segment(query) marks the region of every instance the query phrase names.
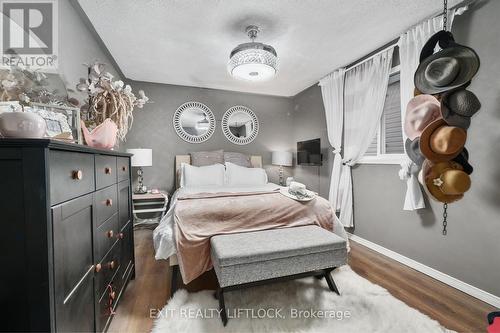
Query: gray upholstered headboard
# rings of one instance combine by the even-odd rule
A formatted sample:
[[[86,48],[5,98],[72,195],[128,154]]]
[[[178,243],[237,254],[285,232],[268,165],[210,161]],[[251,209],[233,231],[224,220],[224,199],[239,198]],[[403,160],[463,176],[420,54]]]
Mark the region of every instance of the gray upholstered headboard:
[[[176,189],[179,188],[180,184],[179,185],[180,179],[180,171],[181,165],[182,163],[191,164],[191,159],[190,155],[176,155],[175,160],[175,165],[176,185]],[[250,156],[250,161],[253,167],[256,168],[262,168],[262,156],[255,155],[251,155],[253,156]]]

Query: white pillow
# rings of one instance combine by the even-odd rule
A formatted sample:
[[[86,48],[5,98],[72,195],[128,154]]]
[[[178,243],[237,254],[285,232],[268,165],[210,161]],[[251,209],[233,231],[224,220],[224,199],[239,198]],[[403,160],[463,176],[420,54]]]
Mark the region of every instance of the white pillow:
[[[225,169],[224,165],[220,164],[212,164],[214,165],[196,167],[182,162],[181,167],[181,177],[180,186],[183,187],[213,186],[224,186]]]
[[[234,186],[245,185],[264,185],[268,183],[268,178],[266,173],[264,169],[260,168],[250,168],[239,166],[230,162],[226,162],[226,185]]]

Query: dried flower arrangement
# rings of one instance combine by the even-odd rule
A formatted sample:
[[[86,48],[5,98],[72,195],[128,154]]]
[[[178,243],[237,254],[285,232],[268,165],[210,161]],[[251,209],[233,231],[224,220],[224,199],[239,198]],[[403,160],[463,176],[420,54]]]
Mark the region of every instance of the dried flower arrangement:
[[[51,89],[51,81],[62,81],[57,74],[50,74],[44,73],[39,70],[32,71],[28,68],[23,68],[16,66],[12,66],[8,69],[4,69],[0,70],[0,101],[18,101],[22,106],[26,106],[33,102],[53,105],[70,106],[76,106],[80,103],[74,98],[68,98],[67,93],[63,86],[62,92],[61,89]],[[49,77],[50,76],[57,76],[57,78]]]
[[[94,128],[109,118],[118,126],[117,137],[124,142],[127,132],[131,128],[133,121],[133,112],[135,107],[141,108],[150,100],[141,89],[138,92],[138,97],[133,93],[130,85],[125,85],[123,81],[119,80],[113,81],[113,75],[104,70],[105,64],[96,61],[91,64],[85,64],[88,68],[88,78],[81,78],[76,87],[78,91],[87,92],[88,98],[85,103],[81,108],[81,112],[83,120],[88,127]]]

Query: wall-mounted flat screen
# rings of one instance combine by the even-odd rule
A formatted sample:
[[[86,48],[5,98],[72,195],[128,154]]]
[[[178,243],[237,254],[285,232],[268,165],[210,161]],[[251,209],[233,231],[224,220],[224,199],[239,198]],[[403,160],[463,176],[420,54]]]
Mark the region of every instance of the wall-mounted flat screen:
[[[310,140],[305,141],[297,142],[297,165],[316,166],[321,166],[322,164],[321,145],[320,138],[316,139]]]

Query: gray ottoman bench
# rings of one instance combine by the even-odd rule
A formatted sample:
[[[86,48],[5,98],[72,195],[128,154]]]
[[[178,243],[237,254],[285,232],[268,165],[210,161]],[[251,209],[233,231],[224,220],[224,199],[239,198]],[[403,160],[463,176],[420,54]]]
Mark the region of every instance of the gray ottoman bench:
[[[330,274],[335,268],[346,264],[347,260],[346,241],[337,235],[315,225],[296,227],[235,234],[218,235],[211,238],[211,257],[219,284],[216,296],[219,301],[221,316],[224,326],[227,324],[227,315],[224,302],[224,292],[258,285],[310,276],[325,277],[330,290],[340,294]]]

